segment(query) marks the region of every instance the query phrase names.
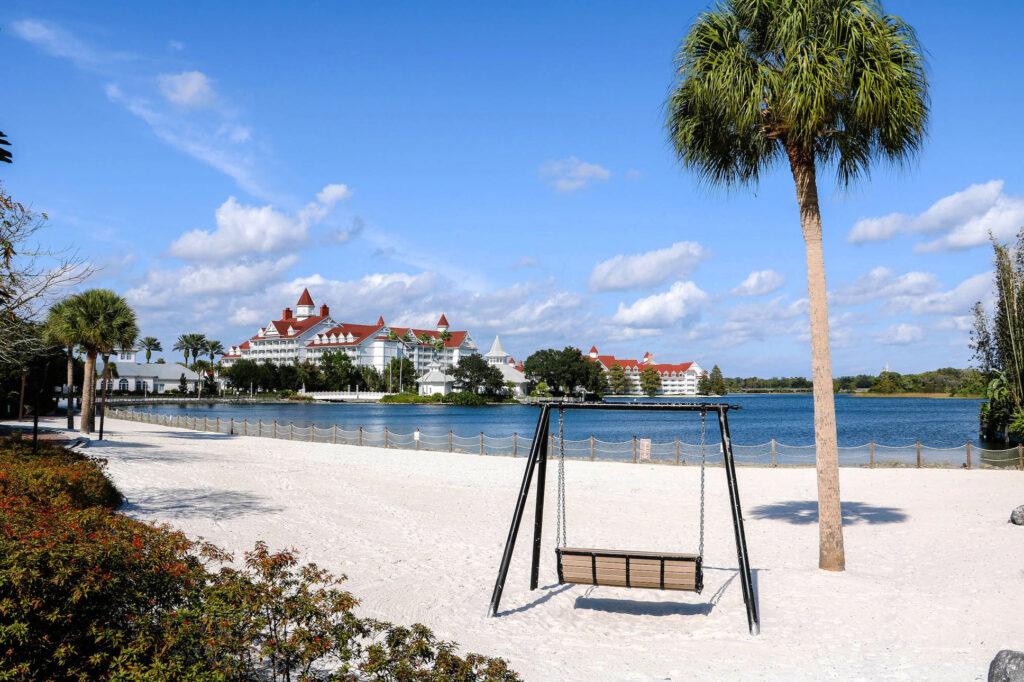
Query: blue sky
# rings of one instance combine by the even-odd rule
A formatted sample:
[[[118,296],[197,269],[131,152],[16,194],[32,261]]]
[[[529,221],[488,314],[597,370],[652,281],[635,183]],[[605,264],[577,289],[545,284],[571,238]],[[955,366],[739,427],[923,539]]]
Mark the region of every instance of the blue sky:
[[[626,357],[719,364],[727,375],[810,375],[804,251],[791,176],[781,166],[753,190],[709,190],[673,161],[662,127],[674,50],[703,3],[319,3],[312,7],[283,3],[139,5],[134,3],[8,2],[0,10],[0,63],[7,65],[2,129],[12,141],[16,161],[0,177],[13,196],[50,215],[49,241],[72,246],[101,269],[88,283],[124,292],[139,313],[143,333],[171,345],[179,332],[200,331],[229,344],[240,342],[295,301],[304,286],[341,321],[432,325],[442,312],[486,349],[496,332],[517,359],[543,347],[574,345]],[[1024,13],[1015,3],[903,2],[885,6],[914,25],[928,53],[932,103],[930,138],[919,160],[907,170],[877,169],[871,179],[844,190],[820,172],[835,374],[920,371],[968,364],[967,331],[971,304],[991,297],[989,229],[1005,241],[1024,223],[1024,187],[1020,29]]]

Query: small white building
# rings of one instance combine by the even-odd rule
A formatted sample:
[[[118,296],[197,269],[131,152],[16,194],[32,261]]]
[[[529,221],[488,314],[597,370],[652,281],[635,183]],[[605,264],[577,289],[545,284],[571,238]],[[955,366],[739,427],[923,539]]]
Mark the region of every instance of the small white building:
[[[418,379],[419,394],[425,396],[433,395],[437,394],[444,395],[451,393],[453,389],[454,379],[451,375],[446,374],[437,369],[432,369]]]
[[[199,379],[199,374],[181,365],[160,363],[136,363],[137,349],[116,349],[109,358],[116,366],[118,377],[109,380],[108,390],[127,391],[162,394],[169,390],[179,390],[182,375],[184,375],[190,392],[196,392]],[[96,383],[97,390],[102,390],[103,384],[102,379],[97,378]],[[97,362],[97,372],[103,372],[102,362]]]
[[[491,348],[484,356],[488,363],[498,368],[502,375],[503,383],[507,384],[510,382],[514,385],[513,392],[515,396],[522,396],[526,394],[527,379],[520,366],[517,366],[515,360],[502,347],[499,336],[497,334]]]

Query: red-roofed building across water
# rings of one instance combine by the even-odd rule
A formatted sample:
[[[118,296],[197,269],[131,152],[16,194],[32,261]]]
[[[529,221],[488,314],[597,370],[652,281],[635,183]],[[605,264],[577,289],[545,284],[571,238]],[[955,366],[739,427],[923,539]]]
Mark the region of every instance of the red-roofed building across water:
[[[349,356],[354,364],[384,370],[393,358],[407,358],[412,361],[418,373],[434,368],[449,369],[455,366],[463,355],[476,352],[478,348],[467,331],[450,331],[446,317],[442,314],[434,330],[392,326],[385,323],[382,315],[375,324],[340,323],[331,318],[329,307],[322,304],[318,311],[311,295],[305,288],[293,311],[285,307],[280,319],[270,321],[248,340],[232,347],[221,359],[224,366],[229,367],[242,358],[258,362],[269,361],[279,364],[308,361],[318,363],[325,353],[341,352]]]
[[[617,358],[611,355],[600,355],[596,347],[592,347],[586,357],[602,365],[606,373],[613,364],[617,364],[622,368],[629,383],[629,392],[637,395],[641,394],[639,376],[646,367],[653,367],[659,374],[662,382],[657,395],[697,395],[697,382],[706,372],[695,362],[690,362],[674,364],[656,363],[652,354],[648,351],[639,362],[638,360]]]

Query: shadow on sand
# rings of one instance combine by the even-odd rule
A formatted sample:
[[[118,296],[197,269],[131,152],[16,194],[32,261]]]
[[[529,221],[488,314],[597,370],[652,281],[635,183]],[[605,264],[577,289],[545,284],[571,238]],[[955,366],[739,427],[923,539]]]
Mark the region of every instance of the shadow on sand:
[[[128,501],[121,511],[128,513],[177,518],[197,517],[227,519],[235,518],[252,514],[279,513],[283,508],[267,504],[261,496],[252,493],[214,489],[173,488],[140,493]]]
[[[812,500],[801,500],[762,505],[747,512],[754,519],[780,520],[802,525],[817,523],[818,519],[817,502]],[[895,507],[878,506],[859,502],[844,501],[841,503],[843,524],[865,523],[872,524],[897,523],[906,521],[909,517],[903,510]]]

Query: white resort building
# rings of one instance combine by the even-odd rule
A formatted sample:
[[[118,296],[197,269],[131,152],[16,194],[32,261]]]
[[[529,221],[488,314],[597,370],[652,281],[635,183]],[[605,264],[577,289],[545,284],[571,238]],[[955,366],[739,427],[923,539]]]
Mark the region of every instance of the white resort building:
[[[488,363],[497,367],[501,373],[505,383],[511,382],[515,385],[514,392],[516,396],[525,396],[527,381],[521,366],[517,365],[513,357],[503,349],[498,335],[496,335],[490,350],[484,356]]]
[[[115,364],[118,376],[108,381],[108,390],[133,391],[161,394],[169,390],[179,390],[181,377],[185,377],[189,392],[196,392],[199,379],[199,374],[177,363],[136,363],[138,349],[131,349],[116,349],[110,356],[111,361]],[[96,383],[97,390],[102,390],[102,379],[97,378]],[[102,362],[97,362],[97,372],[103,372]]]
[[[661,376],[661,386],[658,391],[658,395],[697,395],[697,382],[706,372],[695,362],[673,364],[655,363],[652,353],[646,352],[641,361],[617,358],[611,355],[600,355],[595,345],[585,357],[602,365],[606,374],[613,363],[621,366],[629,383],[629,393],[641,394],[639,379],[641,372],[648,367],[653,367]]]
[[[220,358],[225,368],[242,359],[258,362],[270,361],[279,364],[308,361],[316,364],[325,353],[343,352],[358,366],[371,366],[382,372],[394,358],[408,358],[419,374],[435,368],[452,368],[462,356],[478,351],[468,331],[450,331],[446,317],[442,314],[435,328],[431,330],[389,326],[381,316],[375,324],[340,323],[332,319],[328,305],[321,305],[318,312],[308,291],[304,289],[295,309],[285,308],[280,319],[270,321],[248,340],[231,348]]]

